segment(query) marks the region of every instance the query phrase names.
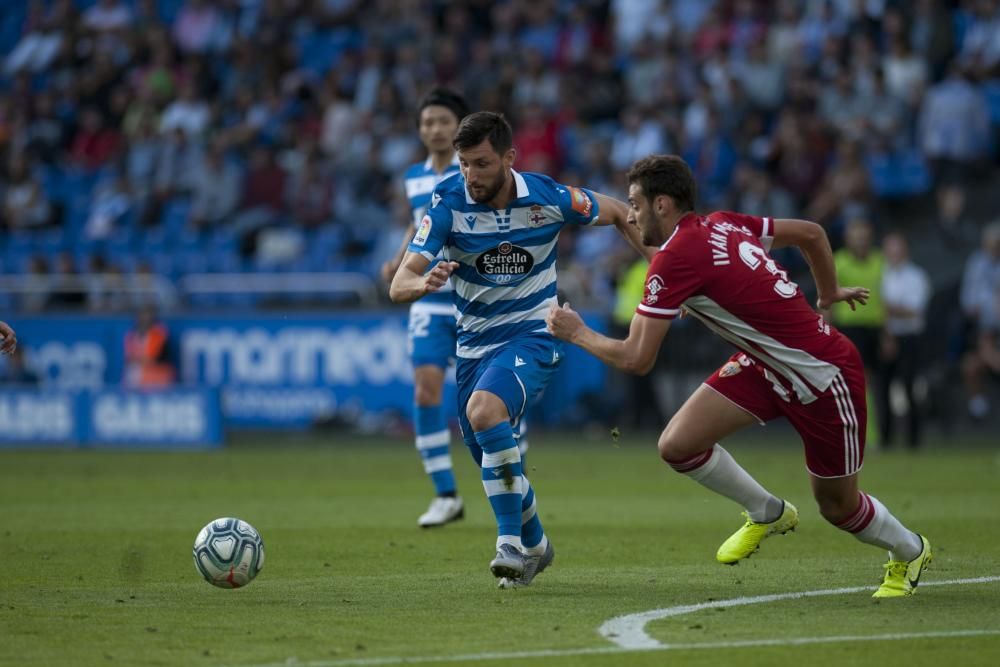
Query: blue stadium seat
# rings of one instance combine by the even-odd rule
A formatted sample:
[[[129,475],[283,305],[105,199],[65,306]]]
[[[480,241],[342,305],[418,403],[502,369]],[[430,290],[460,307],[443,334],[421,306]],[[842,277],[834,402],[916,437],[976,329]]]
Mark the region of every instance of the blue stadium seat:
[[[76,200],[81,198],[89,201],[89,199],[98,180],[99,176],[98,172],[91,172],[81,169],[73,167],[65,168],[63,175],[62,184],[66,199]]]
[[[137,257],[137,262],[141,261],[147,263],[151,268],[153,273],[168,277],[175,277],[174,259],[167,251],[162,253],[142,254]]]
[[[173,198],[165,206],[160,221],[169,234],[174,233],[178,233],[187,226],[190,209],[190,201],[186,198]]]
[[[931,186],[931,174],[924,157],[916,148],[892,153],[871,154],[865,158],[873,189],[879,197],[900,197],[921,194],[928,191]]]
[[[243,271],[242,261],[238,253],[233,250],[215,248],[208,251],[208,269],[210,272],[227,273],[239,273]]]
[[[199,249],[175,250],[174,261],[174,271],[178,274],[203,273],[209,271],[209,265],[208,258],[202,250]]]
[[[21,32],[25,17],[26,2],[19,0],[7,0],[4,4],[4,11],[0,13],[0,54],[5,55],[11,52],[21,37]]]
[[[166,253],[168,244],[168,237],[166,231],[161,227],[146,229],[142,234],[138,244],[140,248],[143,252],[149,254]]]
[[[56,228],[40,231],[35,238],[35,246],[41,251],[46,254],[53,254],[68,249],[69,245],[68,235],[63,228]]]

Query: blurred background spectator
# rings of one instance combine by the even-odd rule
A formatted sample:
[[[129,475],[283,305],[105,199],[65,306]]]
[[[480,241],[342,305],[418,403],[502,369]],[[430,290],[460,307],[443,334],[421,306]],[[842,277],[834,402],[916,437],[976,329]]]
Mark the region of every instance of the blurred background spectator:
[[[883,238],[884,263],[881,287],[881,295],[886,314],[885,329],[882,337],[879,388],[880,413],[883,417],[881,424],[881,443],[884,448],[893,445],[897,412],[892,397],[896,382],[906,400],[907,444],[914,449],[920,445],[923,411],[922,401],[917,392],[917,381],[923,377],[923,336],[925,331],[927,310],[931,295],[930,281],[926,272],[910,260],[908,244],[904,234],[893,232]]]
[[[172,384],[175,378],[175,369],[169,357],[169,333],[165,325],[158,321],[155,308],[151,306],[146,306],[139,309],[132,329],[126,333],[124,342],[125,352],[125,375],[123,382],[126,386],[142,388],[163,387]]]

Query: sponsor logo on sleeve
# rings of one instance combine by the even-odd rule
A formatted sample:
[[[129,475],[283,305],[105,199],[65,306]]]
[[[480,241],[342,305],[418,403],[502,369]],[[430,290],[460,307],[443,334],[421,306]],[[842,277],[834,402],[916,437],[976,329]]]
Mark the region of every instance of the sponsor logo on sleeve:
[[[646,295],[644,299],[647,305],[652,305],[657,302],[659,293],[665,289],[665,286],[662,279],[659,275],[655,274],[647,279],[646,290]]]
[[[441,196],[437,192],[433,192],[431,199],[430,208],[434,208],[439,204],[441,200]]]
[[[424,246],[430,234],[432,223],[429,216],[425,215],[422,219],[413,240],[414,245],[420,246]]]
[[[571,206],[574,211],[585,217],[589,217],[592,209],[592,202],[590,198],[584,191],[579,188],[574,187],[570,187],[569,190],[571,198]]]

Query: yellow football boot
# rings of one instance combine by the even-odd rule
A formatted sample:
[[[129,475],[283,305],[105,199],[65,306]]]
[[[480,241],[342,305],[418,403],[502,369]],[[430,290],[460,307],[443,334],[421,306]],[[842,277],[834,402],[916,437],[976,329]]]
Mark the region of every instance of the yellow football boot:
[[[877,599],[908,596],[914,593],[923,572],[932,560],[931,546],[928,540],[920,534],[922,549],[919,555],[909,562],[889,560],[884,566],[886,571],[883,582],[871,597]]]
[[[747,519],[745,524],[724,542],[717,551],[717,560],[721,563],[729,565],[735,565],[741,560],[747,558],[759,549],[760,543],[766,538],[774,534],[783,534],[794,530],[799,522],[797,509],[790,502],[784,501],[783,510],[778,519],[769,523],[754,523],[744,511],[743,516]]]

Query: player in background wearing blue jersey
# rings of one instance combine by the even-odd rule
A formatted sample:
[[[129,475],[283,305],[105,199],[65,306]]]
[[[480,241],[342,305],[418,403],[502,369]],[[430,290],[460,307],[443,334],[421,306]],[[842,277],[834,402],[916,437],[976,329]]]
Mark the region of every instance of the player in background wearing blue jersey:
[[[461,121],[453,143],[458,153],[461,174],[447,178],[436,187],[428,209],[389,288],[394,302],[412,302],[439,291],[451,276],[459,315],[457,357],[459,417],[464,439],[481,470],[483,485],[497,521],[496,554],[489,567],[502,588],[527,585],[553,561],[554,553],[537,515],[534,492],[524,474],[516,439],[523,411],[541,394],[560,362],[562,344],[547,331],[545,321],[549,306],[557,302],[555,259],[559,232],[564,225],[612,224],[642,254],[650,259],[656,249],[643,247],[636,231],[627,224],[627,206],[621,201],[583,189],[562,185],[541,174],[519,173],[512,169],[516,153],[512,143],[512,129],[501,113],[477,112]],[[441,251],[445,260],[428,269]]]
[[[418,519],[418,525],[425,528],[443,525],[464,517],[463,501],[457,492],[449,450],[450,436],[442,398],[446,370],[454,359],[457,323],[451,287],[447,283],[440,290],[417,301],[410,307],[408,328],[410,352],[414,373],[414,423],[416,443],[425,471],[433,483],[436,493],[427,510]],[[418,126],[420,139],[429,154],[425,161],[412,165],[406,170],[403,182],[412,217],[396,256],[382,266],[382,276],[390,284],[404,257],[415,227],[423,217],[434,189],[441,180],[458,172],[458,164],[452,143],[460,121],[469,111],[464,99],[452,90],[437,88],[428,93],[418,104]]]

